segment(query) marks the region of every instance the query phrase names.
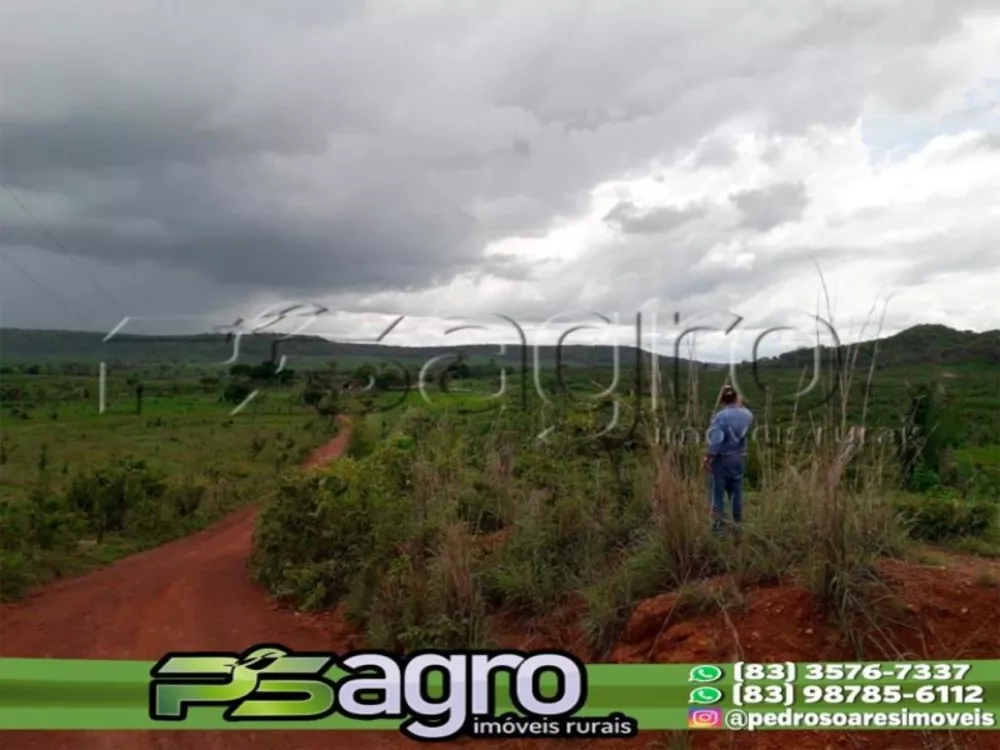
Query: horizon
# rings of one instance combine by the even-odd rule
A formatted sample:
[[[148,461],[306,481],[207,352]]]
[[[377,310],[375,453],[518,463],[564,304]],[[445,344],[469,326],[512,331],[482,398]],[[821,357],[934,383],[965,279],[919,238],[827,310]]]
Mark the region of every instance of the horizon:
[[[515,348],[520,344],[517,340],[468,341],[463,343],[437,342],[407,343],[403,341],[379,342],[354,338],[340,338],[311,333],[307,330],[288,336],[288,331],[274,330],[255,333],[241,332],[244,339],[252,336],[273,337],[326,342],[333,344],[353,344],[370,348],[425,349],[447,349],[504,347]],[[901,330],[867,338],[848,341],[840,340],[839,346],[853,346],[885,340],[919,328],[943,329],[952,333],[978,335],[1000,333],[1000,329],[987,329],[983,330],[959,329],[940,323],[919,323]],[[226,336],[226,331],[203,330],[189,333],[160,333],[118,332],[115,336],[137,339],[177,339],[201,337]],[[724,366],[735,361],[741,363],[752,361],[752,355],[735,358],[736,346],[731,347],[729,357],[697,356],[697,344],[694,351],[681,350],[680,359],[710,365]],[[634,333],[631,340],[627,340],[630,330],[621,326],[621,340],[608,342],[566,341],[563,347],[612,348],[635,350]],[[68,329],[31,328],[0,326],[0,331],[7,330],[26,331],[36,333],[64,333],[99,336],[107,336],[108,332]],[[788,347],[759,354],[758,359],[765,360],[816,348],[813,344]],[[667,352],[645,342],[639,349],[646,354],[667,358],[674,357],[673,349]],[[529,339],[528,347],[555,348],[558,342],[534,342]],[[831,342],[820,342],[820,347],[831,349]],[[498,351],[494,356],[505,356]]]
[[[495,311],[515,310],[526,320],[544,320],[552,310],[636,310],[650,306],[720,316],[737,308],[762,330],[792,311],[816,310],[853,328],[890,310],[893,331],[925,322],[986,331],[996,318],[991,299],[1000,282],[1000,224],[992,208],[1000,197],[1000,9],[963,2],[910,5],[809,1],[781,8],[779,25],[756,8],[726,0],[667,15],[652,0],[640,0],[625,11],[608,2],[540,6],[519,1],[457,15],[441,0],[400,8],[317,6],[304,16],[293,5],[218,3],[166,8],[95,0],[72,12],[37,1],[9,14],[0,32],[0,63],[24,73],[8,83],[0,112],[4,175],[0,190],[0,285],[4,323],[18,328],[108,330],[124,317],[200,316],[228,323],[249,311],[296,300],[339,311],[337,336],[373,327],[384,310],[403,310],[423,322],[405,338],[435,340],[445,319],[487,319]],[[720,341],[705,356],[727,357]]]

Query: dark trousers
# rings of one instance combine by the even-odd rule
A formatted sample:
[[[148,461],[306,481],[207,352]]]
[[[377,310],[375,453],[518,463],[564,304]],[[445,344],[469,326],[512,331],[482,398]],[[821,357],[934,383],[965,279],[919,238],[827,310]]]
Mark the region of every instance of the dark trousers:
[[[729,497],[732,508],[732,514],[734,525],[738,529],[742,521],[742,489],[745,467],[745,458],[740,455],[720,456],[715,457],[712,463],[712,496],[713,527],[716,533],[722,533],[725,516],[725,497]]]

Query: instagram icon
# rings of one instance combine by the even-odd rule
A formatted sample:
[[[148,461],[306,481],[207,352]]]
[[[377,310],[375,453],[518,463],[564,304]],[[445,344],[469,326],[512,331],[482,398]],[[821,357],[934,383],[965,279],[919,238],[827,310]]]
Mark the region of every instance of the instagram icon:
[[[721,728],[723,725],[723,713],[721,709],[713,708],[690,708],[688,716],[688,727],[692,729],[708,729]]]

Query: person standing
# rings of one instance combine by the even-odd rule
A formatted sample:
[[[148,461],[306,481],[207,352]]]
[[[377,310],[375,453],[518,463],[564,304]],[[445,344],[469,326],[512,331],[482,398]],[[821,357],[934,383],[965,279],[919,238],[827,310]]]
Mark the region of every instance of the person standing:
[[[725,519],[725,500],[728,495],[731,505],[734,530],[738,533],[742,520],[743,484],[749,437],[754,418],[752,413],[742,405],[738,392],[731,385],[725,385],[720,394],[720,403],[722,407],[714,416],[708,432],[708,446],[704,461],[704,468],[712,476],[712,496],[713,530],[717,535],[722,535]]]

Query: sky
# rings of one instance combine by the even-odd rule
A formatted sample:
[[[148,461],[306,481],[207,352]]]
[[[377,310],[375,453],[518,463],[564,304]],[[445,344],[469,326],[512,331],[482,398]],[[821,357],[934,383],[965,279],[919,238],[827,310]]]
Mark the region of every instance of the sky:
[[[1000,328],[994,301],[1000,278],[1000,11],[994,0],[757,0],[706,0],[669,7],[658,0],[566,0],[329,2],[325,0],[88,0],[9,0],[0,10],[0,275],[0,326],[110,331],[128,317],[124,332],[202,332],[243,319],[246,327],[285,307],[326,312],[276,324],[337,339],[374,340],[398,316],[405,316],[382,343],[421,345],[515,340],[514,319],[532,342],[632,342],[636,313],[643,312],[643,346],[669,354],[684,329],[683,353],[710,360],[745,355],[762,333],[761,353],[883,335],[925,322],[978,331]]]

